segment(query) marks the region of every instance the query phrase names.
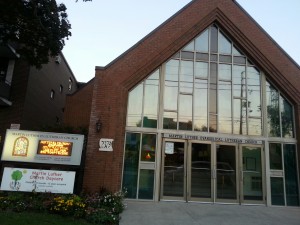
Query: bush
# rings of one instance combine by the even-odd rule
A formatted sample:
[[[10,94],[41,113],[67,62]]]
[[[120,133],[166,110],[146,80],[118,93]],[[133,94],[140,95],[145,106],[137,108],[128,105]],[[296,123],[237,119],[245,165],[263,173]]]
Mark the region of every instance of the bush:
[[[103,224],[107,225],[118,224],[119,220],[119,215],[124,209],[123,199],[124,199],[126,192],[121,191],[119,192],[113,193],[101,191],[102,192],[82,195],[55,194],[47,193],[40,193],[34,192],[30,193],[14,192],[0,192],[0,210],[2,211],[9,210],[17,212],[29,211],[42,212],[47,212],[67,216],[86,219],[89,222],[95,224]]]

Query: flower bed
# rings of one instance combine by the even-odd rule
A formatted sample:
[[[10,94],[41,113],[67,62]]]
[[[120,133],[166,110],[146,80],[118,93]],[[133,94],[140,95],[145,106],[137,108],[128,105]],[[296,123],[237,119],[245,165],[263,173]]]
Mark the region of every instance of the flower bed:
[[[30,193],[14,192],[0,192],[0,210],[2,211],[9,210],[17,212],[21,212],[29,210],[39,212],[45,212],[84,219],[93,224],[102,224],[109,225],[118,224],[120,219],[119,214],[123,211],[125,206],[123,203],[125,192],[121,191],[116,193],[103,192],[102,194],[98,193],[77,195],[73,194],[68,195],[45,193],[38,193],[34,192]]]

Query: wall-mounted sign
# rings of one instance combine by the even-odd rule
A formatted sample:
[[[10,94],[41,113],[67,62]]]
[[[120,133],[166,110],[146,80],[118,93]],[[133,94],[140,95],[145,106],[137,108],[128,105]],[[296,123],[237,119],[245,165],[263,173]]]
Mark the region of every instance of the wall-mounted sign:
[[[43,132],[27,131],[19,130],[7,130],[1,160],[6,161],[30,162],[37,163],[57,164],[76,165],[80,165],[84,138],[84,135],[70,134],[53,133]]]
[[[258,140],[245,138],[238,138],[220,137],[216,137],[197,135],[178,134],[169,134],[165,133],[164,135],[163,133],[163,137],[168,138],[180,139],[197,140],[202,141],[221,142],[235,143],[242,144],[263,144],[263,142],[262,140]]]
[[[72,142],[68,142],[54,141],[40,140],[38,145],[37,154],[40,155],[46,155],[65,156],[71,156],[72,151],[72,147],[73,143]]]
[[[1,185],[1,190],[9,191],[13,191],[32,192],[32,191],[39,192],[64,193],[68,194],[73,193],[74,184],[75,178],[75,171],[68,171],[46,170],[40,170],[20,168],[13,168],[5,167],[3,173]]]
[[[104,138],[100,139],[99,144],[99,151],[113,151],[113,147],[112,144],[114,140],[113,139],[109,139]]]
[[[165,145],[165,154],[174,154],[174,143],[172,142],[166,142]]]

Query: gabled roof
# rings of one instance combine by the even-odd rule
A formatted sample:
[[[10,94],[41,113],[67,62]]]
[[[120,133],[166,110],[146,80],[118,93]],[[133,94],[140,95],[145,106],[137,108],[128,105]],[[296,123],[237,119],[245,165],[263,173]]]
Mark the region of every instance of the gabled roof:
[[[164,62],[210,25],[216,23],[239,47],[252,61],[260,70],[264,72],[271,81],[280,88],[283,93],[289,96],[294,103],[300,103],[300,93],[298,90],[300,87],[300,67],[279,46],[251,17],[235,0],[194,0],[169,19],[131,48],[105,67],[96,67],[97,74],[102,74],[113,82],[117,82],[126,89],[130,89],[139,81],[143,79],[151,72]]]

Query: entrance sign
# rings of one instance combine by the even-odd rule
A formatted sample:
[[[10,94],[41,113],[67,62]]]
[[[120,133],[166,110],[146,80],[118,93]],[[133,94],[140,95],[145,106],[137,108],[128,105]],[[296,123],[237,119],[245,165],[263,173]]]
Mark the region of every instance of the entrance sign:
[[[166,142],[165,145],[165,154],[174,154],[174,143],[172,142]]]
[[[99,151],[113,151],[113,147],[112,144],[114,140],[115,139],[110,139],[102,138],[101,140],[100,138],[99,145]]]
[[[164,136],[162,137],[167,138],[183,139],[192,140],[207,141],[218,142],[226,142],[230,143],[247,144],[261,144],[264,142],[261,140],[250,139],[236,138],[218,137],[214,137],[198,135],[174,134],[168,134],[166,133],[162,135]]]
[[[83,145],[84,135],[72,134],[53,133],[43,132],[30,131],[18,130],[7,130],[4,145],[2,156],[1,160],[6,161],[28,162],[37,163],[57,164],[74,165],[80,165]]]
[[[46,170],[40,170],[20,168],[13,168],[5,167],[3,173],[2,181],[1,186],[1,190],[9,191],[13,191],[32,192],[32,191],[39,192],[63,193],[68,194],[73,193],[74,184],[75,176],[75,171],[68,171]]]

